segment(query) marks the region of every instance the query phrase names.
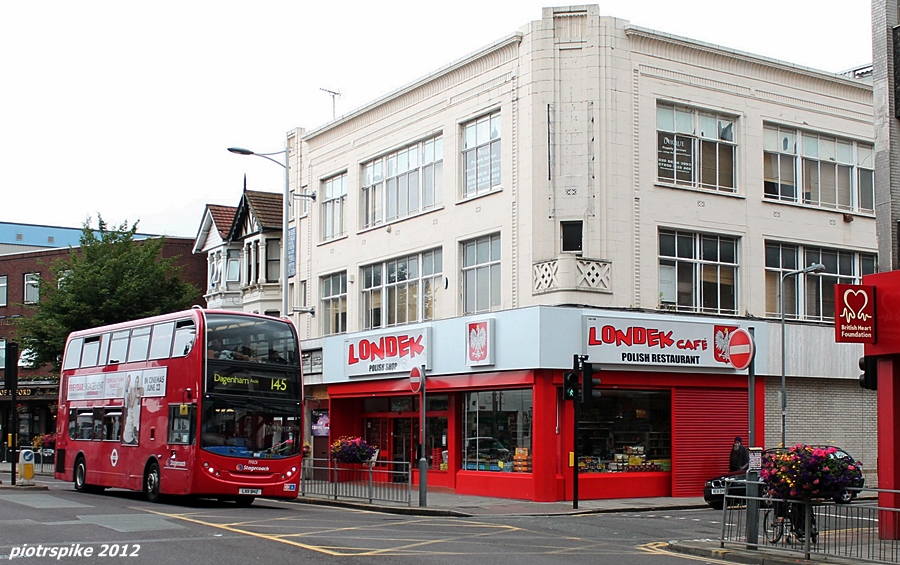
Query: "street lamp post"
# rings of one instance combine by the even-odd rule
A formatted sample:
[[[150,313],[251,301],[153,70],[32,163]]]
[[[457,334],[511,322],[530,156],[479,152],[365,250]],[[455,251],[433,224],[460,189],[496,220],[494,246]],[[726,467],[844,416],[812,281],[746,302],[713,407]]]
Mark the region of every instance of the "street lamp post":
[[[289,316],[288,305],[287,285],[288,273],[288,243],[290,196],[289,183],[290,179],[289,148],[286,143],[284,150],[266,153],[259,153],[248,149],[237,147],[229,147],[228,151],[236,154],[257,156],[268,160],[284,168],[283,207],[281,254],[281,293],[282,297],[281,316]],[[296,194],[300,198],[309,198],[314,201],[316,196],[315,192],[308,194]],[[284,154],[284,163],[272,158],[271,155],[279,155]]]
[[[787,405],[786,394],[786,360],[785,305],[783,293],[785,278],[801,274],[815,273],[819,273],[825,270],[825,266],[820,263],[815,263],[803,269],[783,272],[780,277],[780,301],[781,335],[781,445],[786,447],[786,409]]]

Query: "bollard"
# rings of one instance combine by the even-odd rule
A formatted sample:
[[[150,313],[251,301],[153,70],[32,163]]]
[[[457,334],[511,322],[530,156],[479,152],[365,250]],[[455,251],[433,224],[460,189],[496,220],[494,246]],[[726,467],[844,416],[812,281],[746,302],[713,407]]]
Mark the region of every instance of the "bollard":
[[[34,451],[27,449],[23,449],[20,453],[18,480],[18,486],[34,486]]]

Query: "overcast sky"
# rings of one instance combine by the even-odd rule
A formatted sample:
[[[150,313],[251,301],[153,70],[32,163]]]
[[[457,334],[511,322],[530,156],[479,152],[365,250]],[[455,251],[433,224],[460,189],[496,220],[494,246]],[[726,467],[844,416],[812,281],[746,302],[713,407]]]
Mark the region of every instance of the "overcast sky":
[[[278,192],[283,188],[282,168],[261,159],[230,154],[225,148],[240,145],[259,152],[282,150],[286,132],[296,127],[314,129],[332,118],[332,98],[320,89],[339,90],[338,117],[541,18],[541,8],[555,3],[530,0],[422,0],[412,1],[214,0],[96,1],[46,0],[0,2],[0,221],[80,227],[86,218],[100,213],[109,224],[139,220],[141,232],[193,237],[197,233],[205,203],[238,205],[246,172],[249,189]],[[716,0],[640,0],[600,4],[600,12],[645,27],[836,73],[871,62],[871,6],[867,0],[757,0],[751,3]]]

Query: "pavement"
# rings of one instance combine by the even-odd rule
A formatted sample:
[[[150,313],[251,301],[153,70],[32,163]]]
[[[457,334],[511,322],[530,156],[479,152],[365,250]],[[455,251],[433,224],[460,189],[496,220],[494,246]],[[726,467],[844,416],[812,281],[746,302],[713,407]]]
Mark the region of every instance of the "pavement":
[[[701,497],[674,498],[670,497],[591,500],[579,501],[577,510],[571,502],[536,502],[501,498],[461,495],[439,487],[431,487],[427,494],[427,507],[421,507],[416,500],[410,505],[398,503],[369,503],[349,500],[336,500],[319,496],[301,496],[296,499],[296,503],[348,508],[396,514],[428,516],[482,517],[495,516],[556,516],[635,512],[666,511],[709,508]],[[840,565],[859,564],[860,559],[843,559],[832,555],[826,556],[812,555],[810,560],[804,560],[801,553],[789,553],[762,548],[758,549],[732,544],[722,549],[720,541],[708,539],[693,540],[674,540],[658,544],[657,548],[700,558],[752,565],[782,565],[823,562]],[[50,465],[36,466],[35,487],[11,486],[9,480],[10,464],[0,462],[0,490],[8,493],[14,490],[46,490],[53,475]]]

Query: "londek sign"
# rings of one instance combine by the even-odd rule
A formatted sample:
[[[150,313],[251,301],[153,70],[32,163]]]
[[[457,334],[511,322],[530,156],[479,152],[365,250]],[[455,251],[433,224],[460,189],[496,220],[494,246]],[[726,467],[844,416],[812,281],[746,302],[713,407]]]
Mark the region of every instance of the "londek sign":
[[[706,368],[734,370],[729,360],[728,342],[731,335],[739,326],[656,320],[643,320],[594,317],[589,316],[584,318],[585,324],[586,350],[592,363],[667,368]]]
[[[360,338],[346,339],[344,343],[344,376],[354,376],[377,375],[397,373],[407,373],[414,367],[430,364],[430,353],[429,349],[430,327],[402,330],[396,329],[392,333],[372,335]]]

